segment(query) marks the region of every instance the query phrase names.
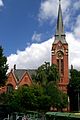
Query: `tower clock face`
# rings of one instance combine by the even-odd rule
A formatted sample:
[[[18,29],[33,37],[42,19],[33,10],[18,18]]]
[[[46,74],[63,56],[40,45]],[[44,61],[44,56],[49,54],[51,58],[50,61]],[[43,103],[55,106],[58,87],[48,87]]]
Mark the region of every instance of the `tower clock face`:
[[[62,51],[58,51],[57,53],[57,57],[60,58],[64,57],[63,56],[63,55]]]

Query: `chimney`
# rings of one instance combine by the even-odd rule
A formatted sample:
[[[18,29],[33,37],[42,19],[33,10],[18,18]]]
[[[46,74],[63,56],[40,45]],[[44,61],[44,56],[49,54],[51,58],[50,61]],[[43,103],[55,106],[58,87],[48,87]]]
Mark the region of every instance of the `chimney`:
[[[16,64],[14,64],[14,70],[16,70]]]
[[[73,65],[71,65],[71,70],[73,70]]]

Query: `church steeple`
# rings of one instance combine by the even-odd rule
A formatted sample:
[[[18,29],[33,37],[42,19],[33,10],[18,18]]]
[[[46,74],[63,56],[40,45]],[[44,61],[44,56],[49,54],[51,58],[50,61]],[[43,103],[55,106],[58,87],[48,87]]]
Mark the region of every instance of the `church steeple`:
[[[69,80],[68,75],[69,77],[68,72],[69,74],[68,67],[68,43],[66,42],[63,23],[62,13],[61,4],[61,0],[59,0],[59,4],[58,13],[57,23],[55,35],[55,39],[52,45],[51,54],[51,62],[52,64],[56,64],[57,66],[60,77],[58,85],[59,85],[60,90],[62,90],[62,91],[67,93],[67,86],[69,82]]]
[[[59,6],[58,13],[57,24],[55,36],[55,39],[54,43],[58,43],[56,42],[61,41],[63,43],[67,43],[65,39],[65,36],[63,22],[62,13],[61,4],[61,0],[59,0]]]

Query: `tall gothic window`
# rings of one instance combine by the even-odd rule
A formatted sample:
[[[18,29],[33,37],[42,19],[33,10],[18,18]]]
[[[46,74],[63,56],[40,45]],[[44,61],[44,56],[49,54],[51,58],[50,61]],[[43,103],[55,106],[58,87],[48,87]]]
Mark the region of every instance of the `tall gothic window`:
[[[64,74],[64,63],[62,58],[61,61],[61,73]]]
[[[58,70],[59,72],[59,59],[57,59],[57,64]]]
[[[57,64],[58,70],[60,74],[64,74],[64,64],[63,59],[57,59]]]
[[[58,51],[57,54],[57,64],[59,72],[60,75],[64,74],[64,67],[63,56],[63,52],[62,51]]]

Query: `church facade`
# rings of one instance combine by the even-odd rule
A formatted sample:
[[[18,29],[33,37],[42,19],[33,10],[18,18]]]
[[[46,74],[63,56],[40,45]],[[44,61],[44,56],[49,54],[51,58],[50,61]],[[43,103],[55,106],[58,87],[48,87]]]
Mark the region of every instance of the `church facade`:
[[[66,40],[66,36],[64,32],[63,20],[62,15],[61,4],[60,0],[59,1],[59,7],[58,12],[57,25],[56,29],[54,43],[53,41],[51,52],[51,64],[56,64],[58,68],[59,74],[60,75],[59,84],[58,83],[60,90],[61,90],[66,93],[67,93],[67,86],[69,82],[69,78],[67,77],[69,77],[68,72],[69,74],[68,69],[68,44]],[[32,80],[32,75],[35,74],[36,74],[36,70],[31,70],[17,69],[14,67],[15,68],[11,70],[9,74],[8,72],[8,78],[6,83],[6,87],[4,87],[1,89],[0,90],[0,94],[3,90],[3,92],[10,91],[12,89],[18,89],[18,87],[23,86],[27,86],[25,85],[29,86],[31,85],[33,81]]]
[[[36,74],[36,70],[32,70],[28,69],[29,70],[23,69],[16,69],[16,65],[15,64],[13,69],[11,69],[11,71],[7,74],[7,78],[5,86],[1,87],[0,90],[0,94],[3,93],[9,92],[7,93],[9,93],[13,91],[13,90],[17,90],[19,87],[24,86],[28,86],[32,85],[33,81],[32,80],[32,76]]]
[[[69,82],[69,80],[68,75],[69,77],[68,72],[68,43],[66,41],[66,36],[64,32],[63,20],[62,16],[61,3],[59,0],[59,7],[58,12],[57,25],[56,30],[55,37],[54,41],[52,45],[51,56],[51,64],[56,64],[58,68],[60,77],[59,84],[60,91],[61,89],[63,92],[67,92],[67,86]]]

